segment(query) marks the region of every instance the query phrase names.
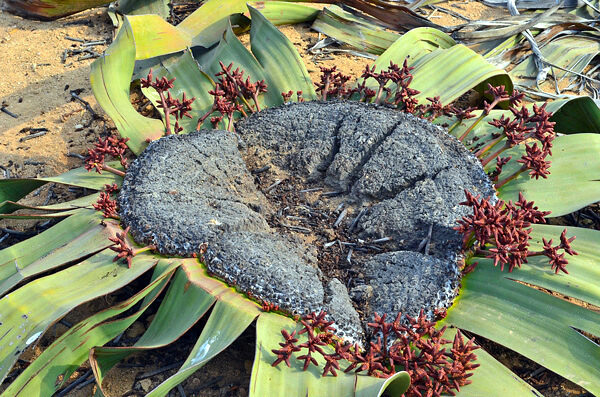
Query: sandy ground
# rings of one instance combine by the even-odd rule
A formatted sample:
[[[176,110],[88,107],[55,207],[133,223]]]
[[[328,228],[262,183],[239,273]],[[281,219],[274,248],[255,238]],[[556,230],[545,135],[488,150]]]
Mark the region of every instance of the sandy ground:
[[[53,22],[30,21],[0,12],[0,62],[2,73],[0,80],[0,106],[19,117],[15,118],[0,111],[0,178],[51,176],[81,166],[81,160],[73,155],[82,154],[99,137],[112,129],[112,123],[97,104],[92,94],[89,82],[90,65],[93,59],[79,59],[86,54],[64,54],[67,49],[77,52],[82,42],[72,40],[105,41],[109,44],[113,36],[113,30],[105,8],[91,10]],[[234,345],[182,384],[187,396],[246,396],[250,370],[253,358],[253,330],[251,326]],[[141,380],[142,375],[184,360],[202,328],[202,321],[177,343],[161,350],[130,358],[109,373],[106,383],[110,396],[141,395],[173,373],[173,368]],[[318,41],[318,34],[310,30],[307,24],[280,28],[300,52],[314,81],[319,81],[319,66],[331,67],[335,64],[342,73],[357,76],[371,60],[342,53],[332,56],[314,56],[306,51]],[[451,1],[440,5],[454,10],[471,19],[487,19],[505,12],[486,7],[477,2]],[[65,319],[70,325],[80,321],[88,314],[118,302],[120,295],[116,293],[89,303],[69,314]],[[67,329],[64,324],[58,324],[41,340],[41,345],[26,352],[19,365],[25,365],[56,337]],[[25,200],[31,204],[54,203],[64,198],[67,193],[56,190],[51,193],[47,186]],[[512,368],[522,368],[525,373],[534,371],[539,366],[528,363],[513,353],[499,352],[498,357]],[[558,379],[543,393],[554,396],[579,394],[582,390]],[[150,323],[152,309],[126,332],[123,340],[133,343]],[[465,21],[437,10],[431,17],[432,22],[447,26],[455,25]],[[0,226],[22,230],[32,227],[32,222],[0,221]],[[91,384],[69,394],[75,396],[90,396],[94,391],[95,385]],[[72,93],[88,103],[99,117],[94,117]],[[106,44],[90,47],[99,53],[106,49]],[[87,364],[73,376],[80,376],[87,371]],[[547,371],[536,376],[541,379],[549,375]]]
[[[93,10],[55,22],[45,23],[25,20],[5,13],[0,13],[0,49],[3,74],[0,84],[0,101],[5,108],[19,117],[15,118],[0,112],[0,165],[11,172],[11,176],[29,177],[54,175],[80,165],[80,159],[66,157],[69,152],[82,153],[95,138],[97,122],[90,124],[91,116],[79,102],[73,101],[70,91],[80,92],[79,96],[90,103],[98,110],[89,85],[89,66],[93,59],[78,60],[79,55],[69,56],[63,64],[62,57],[65,49],[76,48],[79,43],[65,38],[70,37],[89,40],[111,40],[112,30],[104,10]],[[30,129],[47,128],[47,134],[28,140],[22,139],[30,134]],[[95,51],[102,52],[106,45],[94,47]]]

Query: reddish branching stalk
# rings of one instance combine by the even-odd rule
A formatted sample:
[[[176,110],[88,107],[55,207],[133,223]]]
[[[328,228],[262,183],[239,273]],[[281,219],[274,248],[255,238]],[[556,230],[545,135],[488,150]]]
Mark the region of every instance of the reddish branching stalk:
[[[129,225],[128,227],[124,229],[122,233],[116,233],[115,237],[109,237],[108,239],[115,244],[109,248],[114,251],[118,254],[113,258],[113,262],[123,259],[125,263],[127,263],[128,267],[131,268],[132,264],[133,257],[143,252],[156,249],[155,245],[149,245],[136,250],[131,246],[127,240],[127,235],[130,229]]]
[[[390,66],[388,70],[391,80],[397,85],[394,97],[393,104],[397,106],[401,106],[403,111],[409,113],[416,113],[420,108],[418,101],[415,97],[420,93],[419,91],[411,88],[409,86],[413,79],[413,76],[411,72],[415,67],[408,67],[408,59],[405,59],[402,68],[399,68],[394,64],[390,62]]]
[[[105,139],[98,138],[98,143],[94,144],[94,149],[88,149],[88,154],[84,161],[85,163],[84,168],[89,171],[95,169],[100,175],[104,170],[123,177],[124,177],[125,173],[105,164],[105,159],[107,155],[119,158],[121,164],[124,168],[128,167],[127,159],[125,157],[125,153],[127,149],[126,143],[130,138],[118,138],[114,136],[110,136]]]
[[[214,97],[213,106],[201,117],[198,120],[196,129],[200,130],[205,120],[209,118],[214,128],[217,128],[220,123],[226,116],[228,120],[226,129],[233,132],[233,126],[234,116],[237,111],[245,117],[249,113],[260,111],[259,96],[261,94],[267,92],[267,86],[264,80],[262,80],[251,83],[248,76],[244,79],[245,72],[239,68],[233,69],[233,62],[226,66],[220,61],[221,71],[215,74],[218,79],[214,89],[208,92]],[[212,116],[214,112],[220,113],[220,116]],[[253,101],[253,105],[249,102]]]
[[[485,93],[493,97],[491,104],[484,100],[484,110],[481,114],[458,139],[463,142],[469,134],[479,123],[484,117],[488,115],[493,108],[498,104],[507,100],[511,101],[511,105],[518,105],[523,97],[522,94],[514,95],[509,95],[505,90],[505,86],[502,85],[495,87],[488,83],[488,89]]]
[[[118,253],[113,259],[113,263],[120,259],[123,258],[128,265],[129,268],[131,268],[132,260],[135,255],[133,248],[126,239],[126,237],[129,231],[130,227],[128,227],[121,233],[116,233],[116,237],[109,237],[109,240],[116,244],[108,248]]]
[[[165,125],[165,132],[167,136],[173,133],[177,134],[183,130],[179,123],[180,119],[184,117],[192,118],[191,114],[188,112],[192,110],[191,104],[195,101],[195,97],[187,99],[184,91],[181,101],[177,98],[173,98],[169,90],[174,87],[173,82],[177,79],[173,78],[170,80],[165,77],[160,78],[156,77],[154,82],[153,79],[152,69],[151,68],[146,78],[140,79],[141,87],[146,88],[150,87],[155,89],[159,95],[160,101],[158,107],[163,109]],[[171,116],[174,116],[175,120],[173,127],[171,127]]]
[[[375,72],[375,66],[370,68],[367,66],[362,74],[363,82],[359,84],[356,91],[362,93],[364,101],[370,101],[373,97],[375,103],[384,103],[395,106],[406,112],[421,116],[423,108],[415,97],[421,92],[409,87],[413,77],[411,72],[414,68],[408,66],[408,59],[405,59],[402,67],[390,61],[388,68],[379,72]],[[378,84],[377,92],[366,87],[366,81],[372,77]],[[387,85],[391,82],[396,85],[395,91]]]
[[[291,101],[293,96],[294,92],[295,91],[291,90],[286,93],[284,92],[281,93],[284,103],[287,103]],[[303,91],[299,90],[300,91],[296,91],[297,101],[298,102],[304,102],[303,93]]]
[[[117,211],[117,202],[111,198],[111,194],[112,194],[119,190],[117,184],[110,185],[106,184],[105,187],[105,192],[101,192],[98,201],[92,205],[97,211],[102,211],[105,218],[111,218],[118,219],[119,217]]]
[[[579,254],[571,248],[571,243],[575,238],[575,236],[568,238],[566,236],[567,229],[564,229],[560,236],[560,243],[556,246],[552,246],[553,241],[551,238],[549,241],[542,237],[543,245],[543,251],[537,253],[548,257],[551,265],[556,274],[561,271],[568,274],[566,267],[569,261],[565,259],[565,254],[574,255]],[[564,252],[559,252],[559,250],[563,250]]]
[[[528,257],[538,255],[544,255],[548,257],[553,270],[557,273],[561,271],[567,273],[566,268],[568,262],[565,258],[565,252],[572,256],[577,254],[569,245],[575,238],[566,239],[566,228],[561,235],[561,242],[557,247],[552,247],[552,240],[548,241],[544,240],[544,249],[538,252],[529,250],[529,243],[532,224],[545,223],[545,217],[551,213],[547,211],[539,211],[532,201],[526,201],[520,192],[519,200],[515,203],[498,200],[494,205],[490,200],[476,196],[465,190],[466,201],[459,204],[472,207],[474,214],[464,217],[458,221],[459,225],[454,229],[463,234],[464,249],[468,249],[474,244],[475,255],[483,255],[494,260],[494,266],[500,265],[501,272],[507,264],[509,272],[527,262]],[[559,248],[565,251],[559,254]]]
[[[382,70],[380,73],[375,72],[375,64],[370,69],[367,65],[364,71],[361,76],[365,81],[370,78],[372,78],[377,81],[379,87],[376,92],[374,102],[378,104],[382,102],[383,98],[382,95],[384,91],[386,84],[390,81],[396,76],[398,68],[397,65],[390,62],[390,68],[386,71]]]
[[[534,104],[532,115],[525,106],[518,109],[514,107],[509,108],[516,118],[512,119],[503,116],[499,119],[494,119],[490,124],[502,130],[502,134],[480,149],[475,155],[482,159],[482,164],[485,166],[498,157],[503,151],[523,143],[525,147],[525,154],[517,162],[524,164],[512,174],[507,176],[495,184],[497,189],[514,179],[524,172],[529,171],[531,178],[546,178],[550,173],[550,161],[545,159],[552,154],[553,141],[556,135],[554,131],[555,122],[549,120],[553,113],[545,111],[546,104],[539,107]],[[504,144],[492,154],[487,154],[487,151],[504,139]],[[535,139],[538,142],[530,142]],[[502,167],[503,163],[498,165]]]
[[[350,77],[337,71],[336,65],[330,68],[321,67],[320,81],[315,83],[316,91],[320,96],[320,100],[326,100],[330,98],[349,99],[355,94],[360,94],[360,101],[367,102],[384,103],[401,109],[406,112],[415,114],[424,109],[415,98],[420,92],[409,87],[413,77],[411,73],[412,67],[408,67],[408,63],[406,59],[402,67],[391,62],[388,68],[379,72],[375,72],[375,66],[365,68],[361,76],[363,80],[354,88],[346,88]],[[378,84],[377,92],[366,85],[368,79],[374,79]],[[434,109],[439,103],[434,103],[427,109],[434,111],[430,114],[436,113]],[[395,92],[388,83],[396,84]]]
[[[441,97],[437,96],[432,98],[428,97],[426,99],[431,103],[424,106],[421,111],[420,117],[427,119],[428,121],[432,121],[441,116],[451,116],[457,113],[464,113],[464,117],[468,117],[469,114],[458,110],[452,105],[444,105],[440,102],[440,98]]]
[[[298,332],[289,333],[285,330],[281,331],[285,342],[280,343],[281,348],[272,350],[278,358],[271,365],[275,366],[282,362],[289,366],[293,353],[301,353],[295,358],[303,362],[303,369],[307,370],[311,365],[318,366],[317,355],[321,356],[325,361],[322,374],[336,376],[341,367],[341,361],[345,359],[347,366],[344,371],[366,372],[369,376],[388,377],[400,370],[406,370],[411,375],[411,384],[405,396],[414,397],[426,395],[439,396],[444,393],[452,394],[471,382],[468,378],[479,365],[474,363],[476,356],[473,351],[479,347],[475,345],[473,339],[465,341],[459,330],[452,342],[443,338],[446,327],[437,330],[434,323],[428,320],[422,310],[417,318],[405,316],[407,325],[400,322],[402,317],[399,313],[394,322],[386,322],[386,316],[375,315],[374,321],[368,325],[378,337],[377,342],[370,342],[367,348],[363,349],[357,344],[353,345],[343,342],[334,335],[333,323],[325,319],[326,312],[318,314],[313,313],[300,319],[304,328]],[[300,344],[298,336],[306,334],[306,342]],[[443,317],[443,312],[439,310],[439,315]]]
[[[499,175],[502,173],[503,167],[512,159],[512,155],[507,157],[497,157],[496,160],[496,166],[493,172],[490,173],[489,176],[492,181],[493,182],[497,183]]]
[[[451,111],[457,120],[453,125],[448,128],[448,133],[452,133],[459,125],[461,125],[464,120],[470,119],[476,117],[472,112],[477,109],[473,107],[468,107],[464,109],[454,106],[450,105]]]
[[[333,97],[341,99],[348,99],[356,90],[347,88],[345,84],[350,80],[350,76],[342,74],[341,72],[337,72],[337,67],[334,66],[330,68],[320,67],[321,73],[320,82],[314,83],[316,87],[316,93],[321,95],[321,100],[326,100]]]

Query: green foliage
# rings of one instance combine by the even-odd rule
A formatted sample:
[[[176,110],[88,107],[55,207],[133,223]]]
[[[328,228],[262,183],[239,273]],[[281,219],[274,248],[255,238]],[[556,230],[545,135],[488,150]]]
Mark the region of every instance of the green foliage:
[[[178,265],[166,260],[161,260],[156,266],[153,281],[141,291],[127,300],[106,310],[100,312],[82,321],[71,328],[55,341],[29,366],[17,377],[4,392],[7,395],[16,396],[49,395],[63,386],[64,380],[68,379],[83,362],[87,359],[91,349],[95,346],[102,345],[110,341],[127,329],[149,306],[156,299],[167,284],[173,272]],[[126,317],[116,318],[120,314],[132,309],[141,302],[141,306],[132,314]]]
[[[581,330],[600,336],[600,314],[519,283],[512,280],[512,274],[498,273],[498,269],[494,268],[491,260],[477,259],[480,263],[475,271],[464,277],[462,281],[463,287],[460,295],[448,312],[448,316],[443,323],[464,329],[508,347],[551,370],[584,387],[592,393],[596,394],[600,393],[600,368],[597,364],[597,358],[600,354],[600,347],[577,331]],[[596,239],[600,237],[600,232],[595,231]],[[557,282],[563,283],[568,281],[563,279]]]
[[[271,367],[281,328],[293,329],[293,321],[277,314],[260,312],[256,304],[223,283],[208,276],[196,259],[167,260],[161,256],[144,253],[134,256],[132,269],[114,260],[107,237],[123,231],[117,224],[100,225],[100,216],[87,208],[95,195],[49,209],[68,217],[44,233],[0,251],[0,297],[0,328],[8,331],[0,341],[0,379],[5,377],[23,349],[35,341],[52,324],[78,305],[126,285],[154,267],[154,282],[128,300],[80,322],[54,343],[9,386],[8,395],[50,395],[58,388],[57,375],[70,375],[87,357],[89,349],[95,376],[101,385],[105,372],[128,354],[161,347],[177,339],[212,307],[204,330],[181,368],[149,394],[162,397],[232,343],[256,318],[257,345],[250,389],[254,396],[276,395],[283,389],[286,396],[335,395],[380,396],[385,390],[398,395],[408,388],[408,375],[402,372],[386,380],[351,374],[321,378],[315,369],[302,372],[294,360],[292,367]],[[187,132],[195,128],[196,119],[211,108],[213,98],[208,94],[220,61],[241,67],[252,80],[266,80],[270,91],[262,98],[264,107],[282,104],[281,92],[302,90],[306,99],[315,99],[314,89],[304,65],[291,43],[268,20],[283,22],[309,20],[316,14],[303,6],[275,2],[255,3],[265,14],[239,0],[210,0],[176,27],[153,15],[126,17],[119,34],[104,56],[92,65],[91,83],[97,99],[136,155],[144,149],[147,139],[155,139],[165,132],[162,121],[141,116],[129,102],[130,86],[136,61],[146,60],[158,77],[176,78],[172,94],[179,96],[184,92],[196,97],[192,118],[184,126]],[[575,329],[600,335],[600,315],[514,281],[519,280],[600,306],[598,246],[600,232],[571,228],[568,233],[578,235],[573,245],[580,255],[570,260],[569,275],[555,275],[535,257],[509,276],[492,268],[489,260],[481,259],[478,267],[464,279],[460,294],[444,323],[488,338],[522,354],[595,393],[600,393],[599,348]],[[556,131],[571,135],[559,137],[555,142],[551,176],[546,180],[533,181],[525,174],[505,185],[498,195],[505,200],[515,199],[519,191],[542,208],[559,216],[600,200],[597,174],[600,149],[597,132],[600,125],[600,111],[590,98],[552,102],[547,108],[555,112]],[[383,52],[375,64],[378,71],[409,57],[414,75],[412,87],[421,91],[419,100],[439,95],[444,104],[488,83],[505,85],[510,92],[514,83],[508,74],[444,33],[430,28],[416,28],[404,34]],[[6,217],[23,206],[15,202],[49,181],[99,190],[106,184],[121,183],[122,179],[110,173],[96,174],[78,168],[54,178],[0,180],[0,216]],[[472,385],[464,387],[458,395],[530,395],[535,392],[491,356],[481,350]],[[174,277],[150,327],[135,346],[122,348],[101,347],[132,324],[165,287],[178,266]],[[250,51],[240,42],[229,25],[229,15],[241,12],[252,18]],[[487,122],[503,113],[496,109],[475,128],[471,136],[486,137],[493,131]],[[532,246],[539,246],[541,236],[556,235],[561,231],[553,226],[535,225]],[[156,92],[145,88],[143,92],[156,104]],[[460,136],[467,126],[460,125],[452,132]],[[118,315],[143,303],[125,318]],[[191,46],[201,44],[206,48],[190,50]],[[437,122],[454,122],[445,117]],[[28,208],[34,215],[40,208]]]

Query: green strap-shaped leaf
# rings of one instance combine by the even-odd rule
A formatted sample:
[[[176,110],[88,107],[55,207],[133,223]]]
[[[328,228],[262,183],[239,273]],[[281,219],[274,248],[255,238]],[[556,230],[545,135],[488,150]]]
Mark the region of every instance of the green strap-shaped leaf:
[[[355,397],[368,397],[375,396],[379,397],[385,394],[392,396],[401,396],[408,388],[410,384],[410,377],[407,372],[398,372],[392,376],[384,380],[368,376],[360,375],[356,375]]]
[[[282,1],[252,1],[246,3],[255,8],[268,20],[275,25],[295,24],[300,23],[313,21],[319,13],[318,9],[306,5],[293,3]],[[250,17],[249,11],[243,14]]]
[[[514,271],[510,274],[510,278],[528,283],[578,299],[596,306],[600,306],[600,232],[592,229],[572,227],[567,227],[567,237],[577,236],[572,244],[573,248],[580,255],[566,257],[570,263],[566,266],[569,274],[556,275],[548,262],[548,258],[544,256],[535,256],[528,258],[528,263],[522,265],[522,268]],[[560,226],[539,224],[541,225],[532,225],[530,245],[532,251],[541,251],[543,246],[542,238],[553,239],[555,245],[560,242],[559,236],[566,227]]]
[[[18,204],[20,208],[36,210],[41,211],[56,211],[60,212],[74,209],[87,208],[92,208],[92,203],[96,203],[99,197],[99,193],[94,193],[70,201],[57,203],[48,205],[36,206],[32,206],[20,203]]]
[[[16,201],[22,198],[32,191],[48,182],[52,182],[98,190],[102,190],[105,184],[111,184],[115,183],[120,186],[122,182],[122,178],[114,174],[105,171],[101,174],[91,171],[89,172],[82,167],[73,169],[55,177],[32,178],[22,179],[4,179],[0,180],[0,213],[5,213],[19,209],[12,202]],[[118,162],[107,162],[107,165],[120,170],[123,169]]]
[[[186,272],[187,276],[191,283],[201,288],[219,300],[226,302],[255,317],[260,314],[260,312],[258,304],[248,299],[227,284],[213,277],[209,276],[205,268],[195,259],[189,258],[183,260],[182,270]]]
[[[339,41],[350,45],[360,50],[379,55],[381,54],[397,40],[400,36],[399,34],[385,30],[382,26],[371,21],[346,11],[335,4],[324,9],[319,15],[311,27],[312,29],[331,37]]]
[[[66,220],[72,220],[63,225],[61,223],[34,238],[26,240],[6,249],[14,254],[0,265],[0,297],[25,279],[59,267],[68,263],[77,261],[91,254],[96,253],[114,244],[108,238],[114,236],[114,228],[99,225],[103,217],[97,212],[84,209]],[[73,236],[73,230],[65,230],[69,226],[73,227],[75,231],[79,232],[76,237],[64,244],[65,236],[59,235],[64,229],[66,236]]]
[[[408,65],[416,68],[412,71],[414,78],[411,83],[411,88],[421,91],[417,97],[421,103],[425,103],[427,97],[440,96],[440,101],[445,104],[453,101],[472,88],[482,91],[487,88],[487,84],[506,86],[507,91],[512,92],[512,83],[507,73],[486,61],[483,57],[461,44],[457,44],[446,34],[431,28],[418,28],[410,31],[401,37],[381,55],[375,63],[376,70],[386,69],[391,62],[401,65],[408,56]],[[367,83],[372,88],[379,87],[374,79],[369,79]],[[395,84],[390,84],[391,89],[395,89]]]
[[[323,397],[334,396],[338,397],[355,396],[373,397],[382,395],[384,391],[388,391],[389,395],[400,396],[406,391],[410,383],[410,378],[406,372],[400,372],[391,378],[385,379],[371,377],[364,375],[358,375],[353,372],[347,373],[342,372],[350,364],[345,361],[340,362],[341,370],[337,370],[337,377],[331,375],[321,377],[325,360],[319,355],[314,355],[319,364],[319,368],[311,365],[307,371],[303,371],[303,361],[295,359],[300,353],[295,354],[290,361],[290,369],[282,362],[276,367],[271,366],[277,357],[271,349],[279,349],[282,341],[281,330],[286,329],[289,333],[300,328],[297,323],[288,318],[272,313],[262,313],[258,319],[256,327],[257,337],[255,356],[250,385],[250,396],[306,396]],[[302,335],[299,343],[306,341],[306,335]],[[325,347],[327,349],[333,354],[333,348]]]
[[[600,314],[562,300],[509,279],[513,273],[503,273],[493,266],[491,260],[481,259],[476,269],[462,279],[462,291],[450,309],[444,323],[451,324],[479,335],[505,346],[523,355],[579,385],[594,394],[600,393],[600,367],[597,362],[600,355],[600,347],[575,330],[578,329],[600,336]]]
[[[56,273],[33,281],[0,299],[0,380],[4,379],[22,351],[37,340],[50,325],[80,304],[118,289],[128,284],[155,265],[160,258],[143,252],[134,258],[132,269],[120,262],[113,262],[114,251],[105,250],[78,264]]]
[[[391,61],[395,63],[400,64],[408,57],[411,64],[415,62],[424,56],[438,49],[446,49],[456,45],[456,42],[448,35],[434,28],[423,27],[413,29],[404,34],[391,45],[385,52],[380,55],[375,63],[376,71],[380,71],[387,68]]]
[[[198,9],[187,17],[177,25],[177,29],[192,38],[192,46],[197,45],[202,45],[207,46],[203,39],[197,36],[212,25],[233,14],[248,12],[246,5],[247,0],[207,0]]]
[[[47,219],[64,218],[77,213],[80,209],[71,209],[73,210],[68,210],[60,212],[44,213],[31,213],[9,214],[0,214],[0,219],[17,219],[22,220],[31,219],[42,220]],[[19,209],[18,205],[16,208]],[[12,203],[11,201],[7,203]]]
[[[160,16],[161,18],[166,19],[169,17],[170,10],[169,5],[169,0],[120,0],[118,4],[117,10],[125,15],[132,15],[155,14]]]
[[[148,394],[148,396],[163,396],[188,377],[228,346],[239,336],[260,313],[257,304],[249,300],[221,281],[208,276],[203,266],[195,259],[183,259],[182,268],[191,284],[200,288],[209,293],[209,295],[218,299],[205,326],[200,337],[186,360],[178,372],[169,378]]]
[[[128,16],[114,41],[104,54],[92,64],[90,82],[96,99],[105,111],[111,118],[122,136],[130,139],[127,144],[134,153],[139,154],[146,145],[146,139],[155,139],[163,135],[164,127],[161,121],[145,117],[138,113],[131,103],[129,98],[130,92],[129,87],[136,59],[145,59],[183,50],[190,45],[190,39],[157,15]]]
[[[87,171],[85,168],[81,167],[80,168],[76,168],[54,177],[49,177],[37,178],[40,180],[48,182],[53,182],[63,184],[98,190],[102,190],[106,184],[112,185],[116,183],[119,187],[122,183],[122,177],[106,171],[104,171],[100,174],[94,171]],[[125,171],[118,161],[110,161],[105,164],[118,170]]]
[[[283,92],[302,90],[304,97],[308,100],[316,99],[313,83],[299,54],[289,39],[272,24],[255,8],[248,6],[252,22],[250,31],[252,52],[264,69],[268,84],[268,90],[273,91],[279,95]]]
[[[206,324],[199,338],[188,357],[180,369],[173,375],[147,394],[148,397],[164,396],[173,388],[190,376],[227,347],[238,338],[241,333],[247,328],[257,315],[257,312],[248,312],[227,301],[218,300],[214,307]]]
[[[27,195],[27,194],[48,182],[38,179],[2,179],[0,182],[0,212],[5,213],[11,212],[17,209],[10,201],[16,201]]]
[[[78,213],[60,222],[49,229],[35,236],[4,249],[0,251],[0,285],[4,285],[7,279],[37,261],[69,244],[69,243],[83,234],[95,229],[99,225],[100,219],[99,214],[89,210],[83,210]],[[3,286],[0,290],[0,295],[7,291]]]
[[[57,217],[64,217],[72,214],[83,208],[92,208],[92,204],[96,202],[99,197],[99,192],[64,203],[59,203],[43,206],[33,206],[12,201],[6,201],[4,207],[3,207],[6,213],[0,213],[0,219],[27,219],[26,216],[31,216],[31,219],[42,218],[46,217],[50,218]],[[22,209],[31,211],[23,211],[19,214],[12,214],[11,212]]]
[[[133,347],[96,347],[90,353],[90,362],[98,384],[102,386],[103,375],[114,365],[132,353],[158,348],[169,344],[176,340],[182,335],[205,314],[215,301],[215,298],[191,282],[185,272],[179,269],[173,281],[150,326]]]
[[[547,109],[555,113],[550,120],[556,121],[555,131],[567,134],[572,133],[582,133],[586,132],[593,133],[598,133],[600,130],[600,110],[592,98],[586,96],[577,98],[552,101],[547,104]]]
[[[416,68],[412,71],[414,78],[410,87],[421,92],[417,97],[421,102],[425,102],[427,97],[440,96],[440,101],[445,104],[452,102],[469,90],[474,88],[480,91],[487,89],[487,84],[498,85],[505,85],[507,92],[512,92],[513,85],[508,75],[504,70],[500,69],[489,63],[481,56],[460,43],[447,49],[439,49],[418,59],[414,64],[409,61],[410,65]],[[404,60],[396,60],[397,63]],[[445,65],[441,69],[440,65]]]
[[[179,262],[162,260],[157,264],[155,273],[157,277],[141,291],[125,301],[92,316],[75,325],[57,339],[11,383],[4,393],[11,396],[52,395],[88,357],[91,348],[108,342],[127,329],[148,307],[162,292]],[[134,307],[144,299],[139,309],[127,317],[108,320]]]
[[[541,178],[537,180],[531,178],[528,172],[523,172],[520,176],[501,187],[498,194],[502,199],[516,201],[521,191],[528,201],[533,200],[540,210],[552,211],[550,216],[554,217],[567,214],[600,200],[600,180],[598,172],[600,168],[600,134],[574,134],[557,137],[554,141],[553,154],[546,159],[551,160],[550,175],[545,179]],[[500,180],[520,168],[521,164],[515,162],[524,154],[524,144],[504,152],[503,156],[511,155],[513,159],[505,168],[500,176]]]

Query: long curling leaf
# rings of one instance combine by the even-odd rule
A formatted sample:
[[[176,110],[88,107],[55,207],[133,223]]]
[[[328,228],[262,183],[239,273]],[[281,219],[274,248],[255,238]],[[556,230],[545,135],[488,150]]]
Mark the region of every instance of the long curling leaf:
[[[97,382],[102,389],[103,376],[111,367],[132,353],[145,351],[162,347],[171,343],[176,340],[182,335],[205,314],[215,301],[215,298],[202,289],[191,283],[186,273],[179,268],[152,322],[149,327],[139,340],[131,347],[97,347],[92,349],[89,356],[91,365]]]
[[[2,336],[0,343],[0,380],[4,379],[22,351],[37,340],[50,325],[80,304],[118,289],[128,284],[154,266],[160,258],[144,253],[134,257],[132,269],[119,262],[113,262],[114,252],[106,249],[84,261],[59,272],[33,281],[0,299],[0,332]]]
[[[238,338],[241,334],[252,322],[258,313],[254,312],[248,312],[227,301],[219,300],[215,305],[201,335],[181,368],[173,375],[167,379],[149,393],[148,392],[147,397],[164,396],[173,388],[186,379],[199,369]]]
[[[122,137],[129,138],[128,146],[134,153],[139,154],[145,146],[146,139],[155,139],[163,135],[164,127],[161,121],[145,117],[138,113],[129,100],[129,87],[136,59],[143,59],[175,52],[182,50],[190,43],[188,39],[177,32],[174,28],[157,15],[127,16],[123,25],[114,41],[102,57],[96,60],[91,66],[90,82],[97,101],[114,122]]]
[[[61,223],[37,236],[17,244],[6,249],[6,257],[0,261],[0,297],[21,282],[31,277],[79,260],[113,245],[107,238],[113,236],[113,229],[101,225],[102,217],[98,212],[82,208],[78,213],[68,218],[66,223]],[[1,251],[0,257],[4,256]]]
[[[448,311],[448,316],[443,320],[444,324],[456,326],[505,346],[523,355],[579,385],[594,394],[600,393],[600,367],[596,364],[600,353],[600,347],[577,331],[582,330],[600,337],[600,314],[557,298],[553,296],[511,280],[512,273],[500,273],[488,259],[478,259],[479,263],[475,271],[462,278],[462,291]]]
[[[95,346],[102,345],[113,339],[127,328],[154,302],[168,282],[179,263],[176,261],[162,260],[156,266],[155,277],[153,281],[141,291],[127,300],[100,312],[80,322],[72,327],[54,342],[11,383],[4,393],[11,396],[24,396],[41,395],[42,390],[45,395],[49,395],[58,390],[71,375],[88,357],[89,351]],[[115,316],[133,308],[143,299],[141,306],[132,314],[126,317],[115,319]]]
[[[534,202],[542,210],[553,212],[548,216],[556,217],[570,213],[593,203],[600,201],[600,182],[597,171],[600,167],[600,134],[573,134],[557,137],[554,141],[553,154],[547,158],[551,162],[550,173],[546,179],[532,180],[528,172],[524,172],[515,179],[500,188],[498,194],[503,199],[516,201],[520,191],[529,200]],[[514,161],[524,154],[524,146],[520,145],[504,152],[503,156],[512,156]],[[504,169],[500,179],[520,168],[522,164],[511,161]]]
[[[28,0],[6,0],[3,5],[4,9],[10,12],[29,18],[44,20],[53,20],[79,12],[90,8],[108,4],[110,1],[102,0],[79,0],[75,1],[55,0],[38,0],[34,1]]]
[[[294,3],[283,1],[251,1],[246,4],[255,8],[267,19],[273,24],[276,25],[295,24],[305,22],[310,22],[314,20],[320,12],[318,9],[302,4]],[[243,14],[250,17],[250,13],[248,12]]]
[[[331,37],[339,41],[350,45],[360,50],[379,55],[382,53],[400,37],[399,34],[387,31],[382,27],[364,18],[352,14],[335,5],[333,5],[324,9],[319,15],[311,27],[312,29]]]
[[[303,92],[303,96],[308,100],[316,99],[313,83],[299,54],[287,37],[276,28],[255,8],[248,6],[252,21],[250,34],[251,38],[251,49],[253,54],[262,66],[266,75],[269,90],[278,94],[291,90],[295,92],[299,90]]]
[[[105,184],[111,184],[115,183],[120,186],[122,182],[122,178],[114,174],[107,172],[100,174],[93,172],[89,172],[82,167],[65,172],[60,175],[52,177],[32,178],[24,178],[4,179],[0,180],[0,213],[7,213],[19,209],[12,202],[19,200],[37,188],[49,182],[59,183],[69,185],[99,190],[103,188]],[[112,167],[121,170],[123,169],[118,162],[111,161],[106,164]]]

